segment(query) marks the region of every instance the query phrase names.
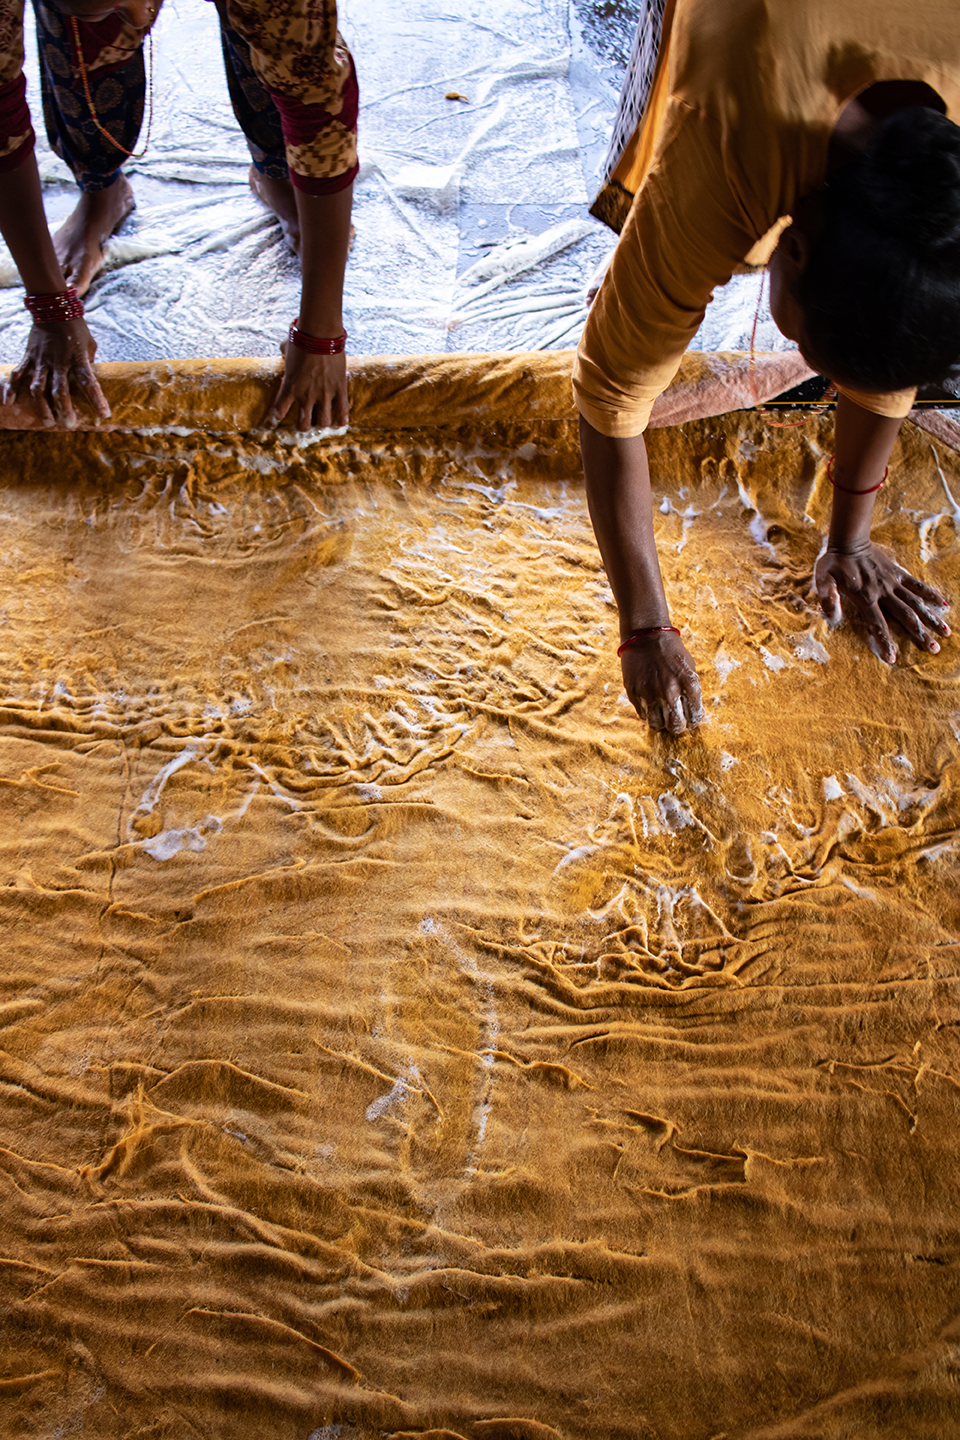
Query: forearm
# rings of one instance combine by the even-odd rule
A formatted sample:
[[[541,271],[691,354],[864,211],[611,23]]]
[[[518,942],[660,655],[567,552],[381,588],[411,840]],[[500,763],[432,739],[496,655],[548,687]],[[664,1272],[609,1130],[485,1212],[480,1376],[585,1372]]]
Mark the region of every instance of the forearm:
[[[835,483],[828,543],[831,550],[847,553],[866,546],[869,542],[872,516],[877,493],[875,488],[882,479],[901,425],[901,420],[877,415],[864,409],[842,394],[837,402],[835,450],[833,473]]]
[[[0,174],[0,229],[28,293],[55,293],[63,291],[66,287],[62,271],[57,259],[44,212],[41,186],[35,154],[31,149],[16,169]]]
[[[315,196],[296,188],[295,193],[301,231],[302,293],[299,321],[302,330],[311,335],[333,338],[343,331],[342,302],[344,276],[349,245],[353,184],[333,195]]]
[[[951,633],[941,614],[947,603],[943,596],[927,583],[912,576],[870,538],[870,524],[878,486],[881,481],[902,421],[872,414],[842,395],[837,407],[834,503],[827,547],[815,563],[814,582],[823,613],[830,624],[840,623],[843,605],[848,605],[866,627],[875,654],[887,664],[894,664],[898,654],[890,624],[898,625],[920,649],[935,653],[941,648],[930,632],[945,636]]]
[[[647,454],[643,434],[623,440],[604,436],[581,417],[580,434],[589,509],[603,563],[619,609],[621,639],[637,630],[669,623],[669,614],[655,544]]]

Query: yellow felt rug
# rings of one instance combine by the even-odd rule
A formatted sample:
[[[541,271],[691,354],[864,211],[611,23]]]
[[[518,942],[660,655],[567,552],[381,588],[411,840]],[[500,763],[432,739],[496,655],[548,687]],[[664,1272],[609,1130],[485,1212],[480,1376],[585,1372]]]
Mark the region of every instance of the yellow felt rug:
[[[359,372],[352,429],[311,443],[250,432],[271,382],[266,372],[119,369],[110,384],[119,430],[0,435],[0,1435],[121,1440],[363,1440],[391,1436],[477,1440],[940,1440],[960,1432],[959,642],[882,667],[851,625],[830,633],[811,603],[810,582],[827,512],[831,417],[786,431],[743,413],[651,433],[659,544],[672,611],[701,670],[708,723],[679,742],[646,733],[620,692],[616,620],[587,516],[563,358],[455,359]],[[878,506],[876,534],[905,563],[960,600],[960,456],[907,423]]]

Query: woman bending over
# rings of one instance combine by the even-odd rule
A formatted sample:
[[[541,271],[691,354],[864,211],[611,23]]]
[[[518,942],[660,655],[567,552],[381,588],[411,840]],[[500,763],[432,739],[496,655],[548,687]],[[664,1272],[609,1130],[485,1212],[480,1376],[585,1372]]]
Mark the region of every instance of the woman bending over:
[[[667,0],[656,69],[643,117],[603,198],[609,210],[627,212],[621,238],[584,329],[574,373],[589,510],[619,610],[625,690],[643,720],[676,734],[698,723],[703,714],[695,664],[671,624],[654,541],[644,432],[654,401],[670,382],[713,294],[740,265],[770,262],[772,318],[815,370],[831,377],[838,389],[833,509],[827,546],[816,565],[815,584],[823,611],[834,622],[844,601],[860,616],[888,664],[897,658],[890,626],[895,623],[922,649],[937,650],[936,635],[949,635],[938,593],[900,568],[869,539],[873,504],[899,430],[921,383],[941,381],[960,360],[960,14],[951,0],[860,0],[853,6],[819,0]]]
[[[91,365],[97,345],[85,322],[81,298],[102,266],[104,244],[133,207],[133,191],[120,166],[136,147],[145,107],[144,41],[163,0],[34,0],[45,124],[51,146],[72,170],[81,192],[77,207],[54,238],[45,219],[23,72],[23,0],[0,0],[0,228],[25,285],[33,323],[24,358],[10,380],[14,396],[29,395],[49,423],[76,424],[71,389],[84,395],[99,416],[110,412]],[[292,409],[300,428],[348,419],[342,299],[356,158],[357,82],[352,57],[338,32],[335,0],[216,0],[230,99],[251,153],[251,183],[257,195],[276,213],[303,266],[300,312],[284,350],[285,373],[268,418],[274,424]]]

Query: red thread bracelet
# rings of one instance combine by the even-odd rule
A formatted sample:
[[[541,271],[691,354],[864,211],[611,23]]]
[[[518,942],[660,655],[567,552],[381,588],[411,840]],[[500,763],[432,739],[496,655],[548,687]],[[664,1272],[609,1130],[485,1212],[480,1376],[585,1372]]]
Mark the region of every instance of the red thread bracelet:
[[[333,338],[326,338],[316,337],[302,331],[299,327],[298,317],[291,322],[288,338],[291,344],[300,349],[313,354],[333,355],[342,353],[345,349],[347,338],[347,333],[345,328],[340,336]]]
[[[34,322],[40,324],[60,322],[83,318],[84,314],[84,307],[74,287],[69,287],[61,292],[27,294],[24,298],[24,305],[30,314]]]
[[[884,474],[880,482],[876,485],[863,490],[852,490],[837,483],[833,475],[834,456],[829,456],[827,466],[827,474],[832,486],[843,493],[853,495],[864,495],[874,493],[882,487],[886,480],[889,467],[885,468]]]
[[[672,625],[664,625],[650,627],[632,632],[618,648],[617,652],[618,658],[622,656],[623,652],[642,639],[669,632],[679,635],[681,631]]]

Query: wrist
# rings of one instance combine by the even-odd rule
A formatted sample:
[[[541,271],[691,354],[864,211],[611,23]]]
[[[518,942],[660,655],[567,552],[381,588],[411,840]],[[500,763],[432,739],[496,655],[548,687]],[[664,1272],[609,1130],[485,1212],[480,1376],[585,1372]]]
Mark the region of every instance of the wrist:
[[[26,294],[59,293],[67,289],[67,282],[54,255],[50,257],[40,256],[34,257],[32,263],[17,266]]]
[[[32,329],[30,333],[37,332],[44,336],[55,338],[59,336],[75,336],[81,333],[89,333],[85,318],[80,317],[72,320],[43,321],[31,320]]]
[[[847,557],[861,555],[869,551],[872,547],[872,541],[869,533],[861,536],[844,536],[836,538],[828,537],[825,554]]]
[[[58,292],[36,293],[27,293],[24,298],[24,305],[35,324],[46,325],[62,324],[81,319],[84,315],[84,306],[74,287],[67,287]]]
[[[309,334],[321,337],[333,337],[339,335],[344,329],[342,303],[338,296],[336,303],[317,301],[311,304],[307,296],[303,295],[301,299],[299,323],[303,330]]]
[[[857,496],[835,492],[828,530],[827,543],[830,550],[845,553],[855,553],[869,547],[875,497],[875,492]]]
[[[288,334],[288,339],[291,346],[311,354],[329,356],[341,355],[345,350],[348,337],[345,329],[329,336],[320,336],[308,332],[301,325],[297,317],[291,323]]]
[[[680,630],[675,626],[664,624],[644,628],[634,631],[621,641],[617,651],[618,658],[622,657],[625,651],[636,646],[641,646],[647,643],[660,643],[667,634],[680,635]]]
[[[623,642],[630,635],[646,630],[654,630],[660,627],[671,627],[671,622],[668,609],[665,602],[660,606],[646,608],[639,607],[634,611],[621,611],[620,628],[620,641]]]

